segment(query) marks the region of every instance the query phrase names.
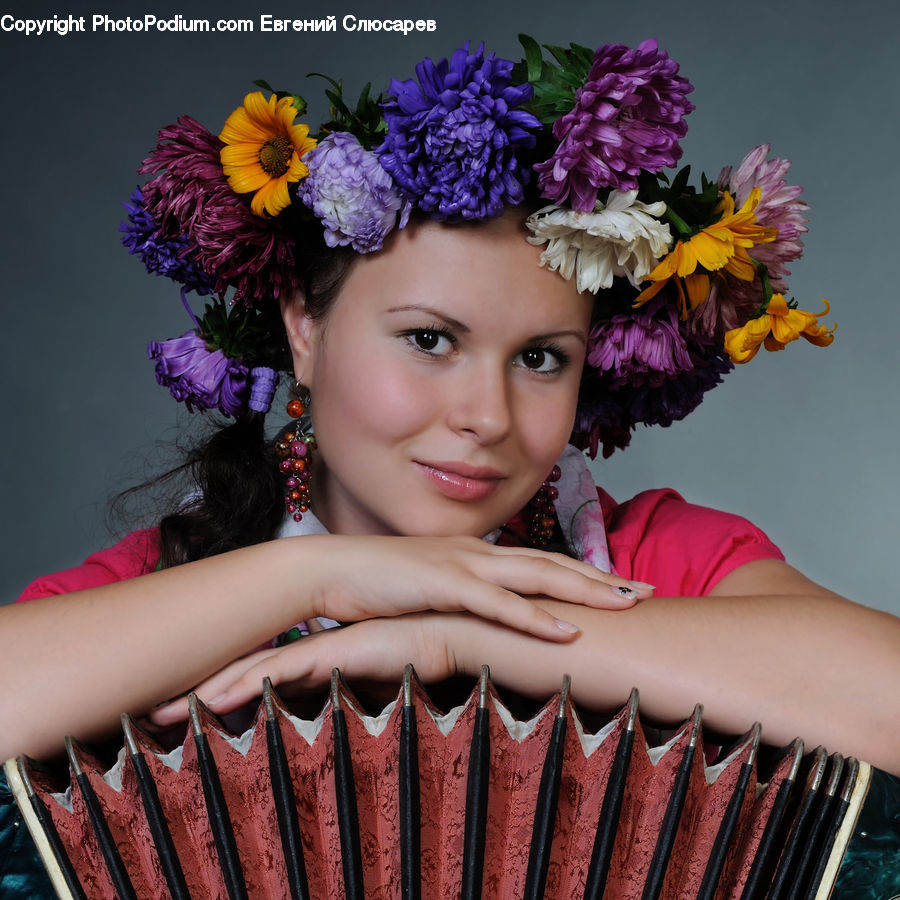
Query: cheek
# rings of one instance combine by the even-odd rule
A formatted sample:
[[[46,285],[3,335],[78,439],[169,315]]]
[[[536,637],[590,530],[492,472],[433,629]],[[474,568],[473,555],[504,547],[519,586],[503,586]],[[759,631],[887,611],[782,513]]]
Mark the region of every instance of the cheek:
[[[529,423],[520,438],[524,453],[538,472],[543,480],[555,464],[570,438],[575,410],[570,411],[565,404],[556,404],[545,409],[533,410],[529,418]]]
[[[394,444],[416,434],[430,423],[435,414],[435,396],[428,388],[427,379],[411,378],[408,368],[391,359],[388,353],[357,354],[354,366],[338,365],[321,367],[315,384],[314,421],[321,440],[328,441],[331,436],[342,441],[361,442],[371,446],[386,443]]]

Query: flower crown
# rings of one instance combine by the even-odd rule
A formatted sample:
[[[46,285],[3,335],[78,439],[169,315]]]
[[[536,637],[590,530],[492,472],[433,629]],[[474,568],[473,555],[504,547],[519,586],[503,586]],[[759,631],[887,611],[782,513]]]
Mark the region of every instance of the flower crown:
[[[307,110],[303,98],[275,91],[264,82],[229,116],[218,138],[187,115],[160,131],[158,144],[139,171],[154,176],[131,196],[122,242],[153,272],[175,279],[196,328],[178,339],[150,344],[158,381],[191,410],[217,408],[227,415],[268,411],[280,368],[289,369],[275,298],[298,288],[298,267],[312,234],[329,247],[348,246],[360,254],[379,250],[390,231],[404,228],[412,211],[446,222],[488,219],[527,201],[538,208],[526,219],[530,242],[542,248],[540,263],[597,297],[573,441],[593,455],[626,446],[637,423],[668,425],[688,414],[735,364],[751,360],[761,346],[777,351],[800,336],[820,347],[831,343],[834,333],[785,298],[788,263],[801,255],[806,205],[785,178],[790,162],[769,156],[768,144],[753,149],[735,170],[725,167],[715,182],[702,175],[699,190],[689,184],[690,166],[668,175],[681,157],[692,87],[653,39],[631,49],[621,45],[543,47],[521,35],[526,58],[517,64],[466,44],[447,59],[419,62],[414,80],[396,80],[376,99],[367,85],[354,109],[345,102],[340,83],[329,79],[330,118],[315,135],[294,120]],[[186,298],[189,291],[212,298],[198,319]]]

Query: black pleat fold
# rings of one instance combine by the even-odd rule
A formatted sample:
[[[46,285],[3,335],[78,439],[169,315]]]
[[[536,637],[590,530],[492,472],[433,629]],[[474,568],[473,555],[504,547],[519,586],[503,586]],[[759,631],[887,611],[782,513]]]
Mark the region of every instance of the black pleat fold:
[[[217,767],[206,735],[202,730],[197,713],[195,696],[191,695],[191,716],[201,781],[208,817],[221,870],[230,900],[247,900],[246,885],[232,826]]]
[[[292,900],[309,900],[309,890],[293,786],[277,714],[273,703],[271,682],[266,678],[264,685],[264,702],[266,710],[266,735],[270,778],[281,843],[287,874],[287,884]]]
[[[345,891],[346,900],[364,900],[364,887],[356,796],[347,726],[344,711],[335,705],[333,712],[335,783]]]
[[[461,894],[462,900],[480,900],[482,889],[490,763],[490,746],[488,710],[484,704],[485,688],[485,677],[483,673],[481,693],[482,701],[476,711],[472,743],[469,759],[467,780]]]
[[[401,716],[399,759],[399,817],[401,861],[401,897],[405,900],[421,900],[421,831],[420,790],[418,756],[418,735],[415,708],[405,702]]]

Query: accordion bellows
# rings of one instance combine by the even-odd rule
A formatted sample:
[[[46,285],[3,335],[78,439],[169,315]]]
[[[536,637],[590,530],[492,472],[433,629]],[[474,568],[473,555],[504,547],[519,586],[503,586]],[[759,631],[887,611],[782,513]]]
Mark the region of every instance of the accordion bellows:
[[[500,701],[486,672],[466,703],[444,716],[431,703],[409,668],[399,697],[378,717],[365,716],[335,673],[330,700],[315,721],[297,719],[286,712],[268,685],[251,729],[235,738],[194,698],[189,732],[182,746],[167,754],[124,716],[125,746],[116,765],[106,773],[88,751],[67,740],[73,782],[64,794],[55,793],[38,766],[21,757],[6,764],[7,775],[61,897],[114,898],[540,898],[736,898],[827,898],[867,783],[869,766],[818,750],[805,756],[800,740],[780,753],[763,784],[758,781],[759,726],[738,741],[725,759],[710,767],[704,760],[700,707],[666,744],[649,749],[639,716],[636,690],[620,714],[595,734],[586,733],[568,696],[568,683],[530,722],[517,721]]]

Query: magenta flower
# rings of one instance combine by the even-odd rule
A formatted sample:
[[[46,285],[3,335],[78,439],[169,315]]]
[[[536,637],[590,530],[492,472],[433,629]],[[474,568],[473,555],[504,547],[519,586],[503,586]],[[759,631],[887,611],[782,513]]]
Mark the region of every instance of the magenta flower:
[[[789,289],[785,278],[791,274],[786,263],[799,258],[804,250],[801,235],[807,231],[805,214],[809,207],[804,201],[798,199],[802,191],[802,186],[788,185],[784,177],[790,168],[790,161],[776,157],[769,160],[770,144],[764,144],[756,147],[747,154],[735,172],[729,167],[722,170],[718,181],[720,189],[730,191],[735,198],[736,206],[741,207],[754,187],[761,188],[761,200],[756,209],[756,220],[760,225],[777,228],[777,240],[753,247],[752,256],[766,266],[773,291],[784,293]],[[758,297],[757,305],[762,299],[758,281],[754,283]],[[751,287],[745,284],[741,286],[745,291]]]
[[[634,328],[623,327],[625,316],[616,316],[592,332],[589,364],[582,377],[581,393],[571,443],[595,456],[601,447],[604,458],[629,445],[632,432],[638,424],[668,426],[686,416],[698,406],[707,392],[721,382],[724,375],[734,368],[722,346],[700,334],[690,333],[671,312],[662,305],[657,309],[661,314],[655,323],[646,321],[653,317],[640,314],[643,321]]]
[[[587,81],[576,93],[573,109],[554,122],[553,135],[561,144],[551,158],[535,166],[540,175],[539,184],[544,196],[561,205],[571,194],[570,206],[576,211],[593,210],[599,188],[610,186],[622,191],[638,188],[637,177],[641,171],[656,172],[677,162],[683,154],[678,140],[688,131],[684,116],[695,107],[685,97],[693,88],[689,81],[678,74],[678,64],[659,48],[655,40],[646,40],[635,49],[619,45],[605,45],[597,50]]]
[[[222,350],[210,351],[202,337],[196,331],[189,331],[181,337],[160,342],[151,342],[148,346],[148,356],[156,361],[156,377],[159,384],[168,388],[175,399],[185,403],[189,411],[217,408],[226,415],[233,416],[245,409],[248,387],[248,369],[241,361],[227,357]]]
[[[147,211],[160,225],[160,238],[169,239],[185,236],[197,246],[195,261],[204,271],[216,274],[215,290],[222,295],[230,286],[235,289],[234,300],[251,305],[296,289],[298,282],[295,263],[295,244],[281,216],[265,218],[253,215],[247,202],[230,188],[223,173],[219,154],[223,143],[193,118],[182,115],[175,124],[161,130],[157,147],[141,166],[140,173],[159,173],[142,188]]]
[[[656,386],[675,374],[693,369],[693,364],[679,320],[677,310],[673,304],[652,301],[643,309],[632,313],[615,315],[596,324],[590,333],[586,360],[590,366],[606,374],[607,383],[616,388],[628,385],[635,386],[645,384]]]

